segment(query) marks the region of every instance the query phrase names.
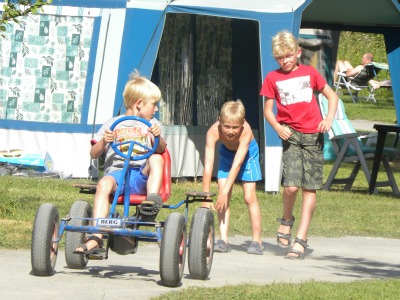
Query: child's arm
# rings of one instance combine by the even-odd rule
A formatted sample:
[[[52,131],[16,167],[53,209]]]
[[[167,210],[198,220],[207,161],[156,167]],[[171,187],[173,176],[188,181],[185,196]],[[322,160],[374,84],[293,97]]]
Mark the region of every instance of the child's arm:
[[[90,151],[90,155],[92,159],[96,159],[100,157],[104,151],[108,143],[109,143],[113,142],[114,138],[114,132],[108,129],[104,131],[103,138],[102,138],[97,142],[93,144]]]
[[[151,124],[153,125],[149,128],[149,132],[151,132],[152,133],[154,137],[159,137],[159,143],[155,152],[158,153],[162,153],[164,152],[166,147],[166,143],[164,139],[161,136],[161,127],[157,124]]]
[[[240,143],[235,155],[232,165],[227,178],[223,187],[219,190],[218,195],[217,201],[215,207],[218,211],[223,212],[228,208],[228,195],[231,190],[247,154],[252,137],[253,139],[252,132],[249,125],[244,132],[244,136],[240,139]]]
[[[215,146],[218,139],[218,132],[216,132],[217,129],[215,123],[208,131],[206,136],[205,157],[203,176],[202,180],[203,184],[203,192],[210,192],[210,188],[213,169],[215,152]],[[203,202],[201,207],[213,208],[212,203],[207,202]]]
[[[338,97],[334,90],[328,85],[326,84],[322,90],[321,89],[321,93],[328,99],[328,114],[327,114],[325,119],[322,120],[318,126],[318,130],[323,133],[327,132],[331,128],[335,115],[337,109],[338,101]]]
[[[287,140],[292,134],[292,133],[288,127],[283,126],[279,123],[277,121],[275,115],[273,111],[274,99],[270,98],[266,98],[265,100],[264,107],[264,116],[268,122],[274,129],[282,140]]]

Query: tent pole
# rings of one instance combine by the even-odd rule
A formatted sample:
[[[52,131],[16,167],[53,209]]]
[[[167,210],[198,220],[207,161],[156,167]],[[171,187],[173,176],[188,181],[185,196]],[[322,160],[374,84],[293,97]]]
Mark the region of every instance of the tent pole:
[[[103,71],[104,62],[107,44],[108,35],[110,22],[110,18],[111,14],[109,12],[107,22],[105,38],[104,44],[104,48],[101,62],[99,78],[99,83],[97,86],[96,102],[95,103],[94,114],[92,128],[92,140],[93,138],[95,133],[95,129],[97,112],[98,103],[100,90],[101,82]],[[97,171],[100,167],[99,159],[96,159],[97,163],[97,167],[95,167],[92,163],[92,158],[90,158],[89,168],[88,173],[88,179],[92,179],[93,177],[92,169],[93,167],[97,169]]]

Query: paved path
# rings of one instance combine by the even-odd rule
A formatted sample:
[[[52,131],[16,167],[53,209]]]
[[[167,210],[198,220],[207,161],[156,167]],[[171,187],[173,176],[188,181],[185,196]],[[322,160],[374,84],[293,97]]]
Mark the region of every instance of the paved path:
[[[329,239],[325,238],[310,238],[306,259],[302,261],[287,260],[282,257],[286,251],[276,246],[275,239],[264,239],[265,252],[263,256],[249,255],[245,251],[251,240],[246,237],[235,237],[230,239],[233,247],[232,253],[227,254],[215,253],[213,264],[209,280],[204,281],[192,280],[189,276],[187,267],[180,287],[172,289],[160,285],[159,268],[159,247],[155,244],[140,245],[136,254],[123,256],[111,252],[108,260],[98,261],[90,261],[85,270],[67,270],[63,252],[59,253],[55,275],[48,277],[36,277],[31,275],[30,250],[0,250],[0,299],[72,299],[76,300],[107,299],[148,299],[168,292],[196,286],[215,287],[245,283],[268,284],[280,282],[300,282],[308,280],[342,282],[364,279],[400,278],[400,260],[398,255],[400,247],[400,240],[392,239],[350,237]]]

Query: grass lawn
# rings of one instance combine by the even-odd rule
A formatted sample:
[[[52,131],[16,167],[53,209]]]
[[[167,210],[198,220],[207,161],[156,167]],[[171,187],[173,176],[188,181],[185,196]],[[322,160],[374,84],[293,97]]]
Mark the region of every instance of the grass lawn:
[[[332,237],[337,237],[349,235],[394,238],[400,238],[400,199],[393,195],[389,187],[379,188],[378,195],[369,195],[367,182],[361,170],[350,193],[341,190],[340,186],[335,186],[329,191],[322,190],[318,192],[317,209],[310,228],[309,236]],[[81,194],[78,189],[74,188],[72,184],[85,182],[85,180],[70,180],[26,178],[3,176],[0,180],[0,248],[16,249],[23,248],[30,249],[30,236],[34,217],[36,210],[41,203],[48,202],[55,204],[61,216],[67,215],[72,204],[79,199],[93,203],[93,194]],[[258,186],[257,194],[262,211],[263,220],[262,225],[263,237],[274,237],[277,226],[275,218],[281,216],[281,196],[264,192],[262,182]],[[231,212],[230,235],[251,235],[247,210],[243,201],[241,185],[235,185],[231,202]],[[173,193],[169,203],[176,203],[184,198],[185,191],[201,191],[201,183],[188,181],[183,183],[173,183],[172,189]],[[400,162],[391,162],[396,180],[400,183]],[[351,164],[346,163],[339,171],[339,175],[348,175],[351,170]],[[325,179],[332,167],[332,162],[327,162],[324,168]],[[381,170],[377,180],[385,180],[385,173]],[[298,217],[301,208],[298,204],[294,212]],[[215,182],[212,186],[213,192],[218,191]],[[315,226],[322,223],[324,226]]]
[[[398,296],[400,284],[400,280],[375,280],[371,281],[360,281],[349,283],[328,283],[311,281],[300,284],[286,284],[256,285],[247,285],[231,286],[219,288],[191,288],[178,292],[172,292],[153,299],[177,300],[196,299],[214,299],[218,300],[223,299],[236,299],[240,300],[245,299],[261,300],[270,299],[328,299],[335,299],[339,300],[346,299],[361,299],[365,300],[386,299],[398,299]]]

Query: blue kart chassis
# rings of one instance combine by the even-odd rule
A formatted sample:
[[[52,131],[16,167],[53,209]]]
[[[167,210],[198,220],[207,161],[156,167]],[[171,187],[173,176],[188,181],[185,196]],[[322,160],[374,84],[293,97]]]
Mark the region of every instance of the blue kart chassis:
[[[140,241],[144,241],[161,243],[162,235],[162,227],[164,227],[164,222],[154,221],[156,222],[144,222],[137,220],[137,216],[135,216],[124,218],[107,218],[112,222],[121,222],[121,224],[118,228],[110,226],[78,226],[68,225],[68,222],[74,218],[68,216],[61,219],[60,225],[57,238],[53,239],[53,243],[59,243],[65,231],[85,233],[109,235],[136,237]],[[188,220],[189,206],[190,203],[199,202],[212,202],[212,200],[206,199],[211,194],[200,192],[188,192],[185,200],[181,200],[177,205],[163,205],[163,208],[176,209],[185,204],[184,216],[186,221]],[[154,226],[157,231],[141,230],[137,229],[140,226]],[[87,220],[92,221],[98,219],[90,218],[75,218],[73,219]],[[136,228],[130,228],[129,226]]]
[[[156,222],[141,221],[138,212],[133,216],[129,216],[130,205],[130,195],[129,184],[124,184],[124,202],[123,217],[119,217],[116,212],[116,208],[118,204],[118,200],[124,182],[129,182],[131,169],[129,165],[131,160],[138,160],[145,159],[155,152],[159,142],[159,138],[155,137],[154,143],[152,149],[136,141],[130,140],[119,143],[112,143],[111,146],[116,153],[124,158],[123,176],[118,181],[118,186],[114,197],[107,220],[110,224],[115,223],[119,226],[76,226],[67,224],[73,219],[96,221],[96,225],[99,219],[91,218],[66,217],[61,219],[60,226],[58,232],[57,238],[53,239],[53,243],[59,243],[65,231],[95,234],[96,233],[104,235],[103,238],[107,239],[109,235],[135,237],[139,241],[156,242],[160,244],[162,239],[162,230],[165,222],[154,221]],[[207,198],[214,195],[213,193],[195,192],[187,192],[185,200],[181,200],[177,205],[163,205],[163,208],[176,209],[185,204],[184,218],[187,223],[188,219],[189,204],[195,202],[213,202]],[[111,125],[110,129],[113,130],[117,124],[126,120],[136,120],[144,123],[149,127],[152,125],[146,120],[132,116],[126,116],[119,119]],[[147,150],[146,154],[131,157],[135,144]],[[121,152],[117,147],[125,144],[129,144],[129,151],[125,154]],[[138,229],[139,226],[156,227],[155,231],[144,230]]]

